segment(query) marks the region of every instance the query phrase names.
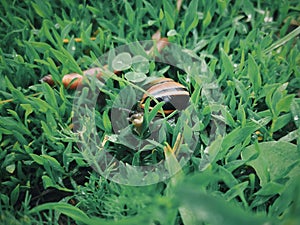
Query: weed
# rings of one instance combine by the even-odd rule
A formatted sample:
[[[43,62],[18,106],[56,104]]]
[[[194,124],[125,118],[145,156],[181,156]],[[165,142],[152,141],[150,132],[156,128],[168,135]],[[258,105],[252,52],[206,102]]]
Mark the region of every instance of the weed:
[[[177,9],[175,1],[81,1],[10,1],[1,0],[0,11],[0,83],[0,224],[185,224],[299,224],[300,196],[299,174],[300,170],[299,134],[300,102],[299,97],[300,78],[299,1],[224,1],[207,1],[201,0],[183,1],[181,7]],[[95,143],[90,134],[95,134],[92,126],[87,126],[81,137],[88,137],[97,148],[97,152],[82,151],[79,134],[74,131],[74,101],[79,101],[74,92],[65,88],[62,82],[63,75],[75,72],[80,74],[92,65],[109,50],[122,45],[149,39],[157,30],[173,44],[185,48],[184,52],[175,51],[167,56],[174,60],[185,54],[202,63],[181,70],[152,61],[148,62],[138,46],[134,50],[139,53],[137,58],[116,54],[112,51],[107,56],[116,68],[124,72],[108,81],[105,88],[92,80],[90,87],[101,91],[106,95],[104,105],[85,111],[86,124],[91,123],[97,132]],[[163,102],[149,111],[149,102],[144,103],[146,125],[153,123],[164,128],[158,135],[160,139],[141,147],[140,152],[133,149],[125,134],[132,132],[130,125],[126,119],[127,130],[119,134],[113,132],[112,108],[122,108],[127,101],[132,105],[136,100],[134,94],[139,82],[144,82],[152,76],[169,77],[184,85],[189,92],[194,108],[185,112],[177,121],[166,117],[154,120],[156,112],[160,112]],[[90,164],[96,153],[100,155],[104,147],[123,163],[118,175],[113,180],[105,179],[116,172],[110,161],[105,161],[111,170],[101,176]],[[149,173],[147,186],[135,186],[125,185],[125,181],[137,183],[143,175],[135,170],[135,166],[157,163],[162,159],[166,160],[161,168],[173,175],[162,180],[159,173]],[[50,73],[56,86],[52,87],[38,80]],[[191,156],[186,161],[175,158],[178,151]],[[120,97],[119,93],[125,86],[132,94]],[[88,90],[82,89],[84,104],[88,105]],[[191,133],[197,142],[189,147]]]

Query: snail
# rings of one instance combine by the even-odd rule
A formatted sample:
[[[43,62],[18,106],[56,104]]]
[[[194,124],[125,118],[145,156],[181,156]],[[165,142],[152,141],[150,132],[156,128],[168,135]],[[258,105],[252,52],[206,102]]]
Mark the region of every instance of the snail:
[[[170,78],[165,78],[161,77],[163,78],[158,78],[152,81],[147,84],[145,89],[146,91],[139,102],[134,106],[130,114],[128,119],[134,126],[136,133],[141,133],[143,129],[144,115],[143,113],[147,99],[149,99],[150,103],[149,106],[149,110],[153,109],[157,103],[164,102],[162,107],[162,111],[159,111],[159,114],[169,115],[177,110],[183,110],[188,107],[190,97],[189,93],[185,87],[181,84],[177,82]]]

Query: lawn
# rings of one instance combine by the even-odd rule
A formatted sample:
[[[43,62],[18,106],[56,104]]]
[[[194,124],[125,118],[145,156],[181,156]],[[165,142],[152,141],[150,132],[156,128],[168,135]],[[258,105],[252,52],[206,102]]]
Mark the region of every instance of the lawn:
[[[88,0],[81,1],[1,0],[0,9],[0,165],[0,224],[95,224],[208,225],[272,224],[300,225],[300,3],[296,0],[244,0],[238,1],[220,0],[162,1],[139,0],[132,2],[125,0],[104,1]],[[164,100],[158,101],[150,84],[158,76],[161,82],[171,78],[175,87],[165,92],[166,83],[157,88],[164,91]],[[181,95],[189,98],[169,112],[165,109],[170,99],[178,100]],[[139,124],[130,123],[128,117],[142,112],[143,123]],[[101,80],[95,78],[95,74],[83,75],[91,68],[102,68]],[[77,80],[68,79],[76,74]],[[78,88],[71,88],[80,81]]]

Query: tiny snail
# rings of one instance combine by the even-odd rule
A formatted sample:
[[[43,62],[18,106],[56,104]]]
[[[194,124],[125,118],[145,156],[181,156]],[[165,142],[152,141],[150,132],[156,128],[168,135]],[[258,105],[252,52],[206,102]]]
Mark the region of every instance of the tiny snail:
[[[139,102],[134,107],[133,112],[129,116],[129,120],[136,128],[141,126],[143,122],[143,115],[141,111],[143,111],[145,107],[146,100],[150,98],[149,110],[152,110],[155,106],[157,102],[164,102],[164,105],[162,107],[163,113],[168,116],[176,110],[183,110],[188,107],[190,97],[189,93],[185,87],[181,84],[177,82],[170,78],[158,78],[147,84],[146,91]]]
[[[149,87],[146,92],[143,96],[139,104],[139,105],[143,110],[146,100],[149,98],[154,98],[159,102],[164,102],[163,108],[164,114],[168,115],[175,111],[176,110],[181,110],[185,109],[188,105],[190,96],[189,97],[189,93],[186,88],[181,84],[177,82],[176,82],[170,78],[159,78],[155,80],[151,82],[150,81]],[[154,107],[156,103],[155,103],[154,99],[150,99],[150,110]]]

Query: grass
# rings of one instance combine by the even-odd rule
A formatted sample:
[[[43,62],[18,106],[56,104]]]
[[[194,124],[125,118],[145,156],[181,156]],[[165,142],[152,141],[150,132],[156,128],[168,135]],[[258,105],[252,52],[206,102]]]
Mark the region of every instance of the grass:
[[[299,224],[300,196],[300,164],[299,133],[300,101],[299,96],[300,78],[299,1],[224,1],[183,1],[180,11],[176,10],[176,2],[168,0],[160,1],[81,1],[11,1],[1,0],[0,93],[0,218],[1,224],[182,224],[276,224],[293,225]],[[150,164],[165,158],[164,170],[175,175],[164,180],[154,176],[148,178],[151,184],[144,186],[125,185],[126,181],[138,184],[141,175],[129,166],[123,168],[123,184],[106,179],[90,167],[89,161],[78,145],[78,137],[72,128],[74,112],[73,101],[80,101],[73,92],[64,88],[60,80],[64,74],[88,69],[100,57],[113,48],[140,40],[149,40],[158,29],[175,45],[181,46],[201,63],[201,68],[195,68],[188,73],[153,62],[143,67],[138,75],[128,71],[108,84],[106,104],[90,117],[94,118],[99,139],[117,158],[131,165]],[[156,122],[165,128],[158,143],[152,143],[151,150],[136,151],[128,147],[126,136],[114,133],[110,111],[116,102],[133,101],[128,98],[117,98],[121,87],[135,88],[135,79],[144,79],[143,73],[170,77],[186,86],[196,111],[186,113],[184,118],[194,118],[196,131],[192,129],[193,124],[185,124],[183,119],[172,125],[166,120]],[[174,157],[176,136],[182,133],[185,138],[193,131],[197,142],[192,148],[183,144],[179,151],[193,152],[185,165]],[[53,88],[38,80],[50,73],[58,84]],[[145,114],[149,124],[159,107]],[[109,55],[114,59],[119,56]]]

